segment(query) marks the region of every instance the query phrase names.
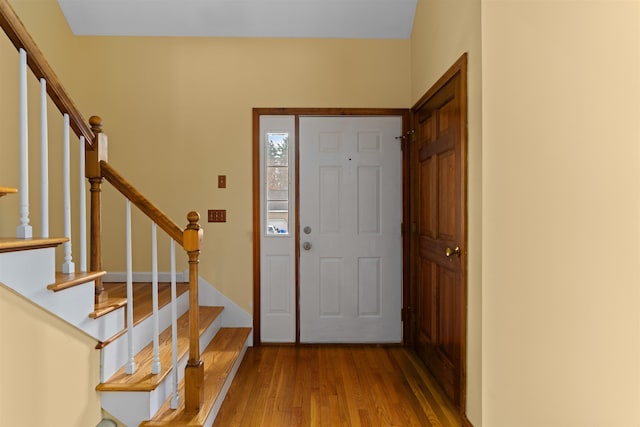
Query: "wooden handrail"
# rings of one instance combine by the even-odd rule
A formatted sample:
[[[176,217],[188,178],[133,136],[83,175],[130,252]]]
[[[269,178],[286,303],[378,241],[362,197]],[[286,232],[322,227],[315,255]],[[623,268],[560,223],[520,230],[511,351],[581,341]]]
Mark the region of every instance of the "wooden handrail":
[[[121,193],[143,212],[181,246],[183,246],[183,230],[172,220],[150,201],[114,169],[110,164],[105,161],[100,161],[100,169],[105,179],[110,183]]]
[[[0,187],[0,197],[4,196],[8,194],[12,194],[17,192],[17,189],[8,187]]]
[[[62,114],[68,114],[70,118],[70,124],[78,138],[84,136],[87,149],[92,150],[94,136],[88,123],[83,117],[66,91],[50,65],[7,0],[0,0],[0,25],[17,50],[24,49],[27,54],[27,64],[39,81],[43,77],[47,83],[47,93]]]

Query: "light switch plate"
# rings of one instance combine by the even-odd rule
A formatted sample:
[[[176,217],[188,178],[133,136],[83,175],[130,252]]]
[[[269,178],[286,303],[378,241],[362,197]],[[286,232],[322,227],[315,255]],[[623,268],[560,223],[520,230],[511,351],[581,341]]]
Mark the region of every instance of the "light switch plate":
[[[226,210],[208,210],[208,222],[226,222]]]

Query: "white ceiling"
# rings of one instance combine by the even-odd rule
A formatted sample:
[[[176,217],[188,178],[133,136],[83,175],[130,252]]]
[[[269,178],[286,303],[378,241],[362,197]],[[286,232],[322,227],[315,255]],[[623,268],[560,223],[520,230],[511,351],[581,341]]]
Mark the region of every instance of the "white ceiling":
[[[410,38],[417,0],[57,0],[74,34],[81,35],[174,36],[239,37],[282,37],[403,39]]]

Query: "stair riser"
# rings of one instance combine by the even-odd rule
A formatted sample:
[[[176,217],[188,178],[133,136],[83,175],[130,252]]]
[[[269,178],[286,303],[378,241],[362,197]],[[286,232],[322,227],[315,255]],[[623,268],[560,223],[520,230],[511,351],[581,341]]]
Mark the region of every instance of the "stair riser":
[[[32,250],[0,253],[0,280],[8,285],[20,284],[25,288],[25,292],[34,292],[39,289],[46,291],[46,286],[55,282],[55,248],[43,248]],[[93,300],[89,302],[93,305]],[[31,288],[27,288],[30,284]]]
[[[101,391],[102,406],[105,410],[129,427],[130,426],[137,426],[143,421],[149,419],[155,414],[165,401],[171,394],[173,389],[173,377],[171,372],[154,391],[149,392]],[[204,332],[200,337],[200,349],[206,348],[219,330],[221,326],[221,319],[217,318]],[[183,381],[185,368],[188,360],[188,352],[183,357],[178,360],[178,382]]]
[[[128,427],[137,427],[142,420],[146,419],[152,415],[150,401],[151,397],[149,393],[141,392],[126,392],[108,393],[102,392],[101,401],[102,408],[109,413],[119,421]]]
[[[94,310],[94,281],[89,282],[58,292],[54,292],[47,289],[47,285],[55,282],[55,248],[46,248],[34,250],[0,253],[0,281],[12,289],[48,311],[100,341],[106,340],[124,328],[124,309],[119,309],[97,319],[92,319],[87,316]]]
[[[127,363],[128,357],[128,335],[124,334],[106,346],[101,353],[101,382],[105,382],[109,378],[123,366]],[[136,354],[153,340],[153,318],[152,315],[134,327],[134,354]],[[159,330],[162,331],[171,325],[171,305],[166,305],[159,310]],[[188,298],[189,293],[185,292],[177,298],[177,312],[179,317],[188,310],[189,301]]]

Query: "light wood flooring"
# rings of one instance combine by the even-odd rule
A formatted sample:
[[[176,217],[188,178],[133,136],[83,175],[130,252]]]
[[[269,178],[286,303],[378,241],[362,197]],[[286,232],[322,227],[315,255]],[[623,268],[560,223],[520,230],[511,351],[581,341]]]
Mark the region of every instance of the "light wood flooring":
[[[214,427],[289,426],[347,426],[351,427],[380,426],[460,426],[461,422],[456,409],[448,402],[439,388],[412,351],[401,347],[348,345],[310,345],[306,346],[262,346],[249,349],[216,419]]]

